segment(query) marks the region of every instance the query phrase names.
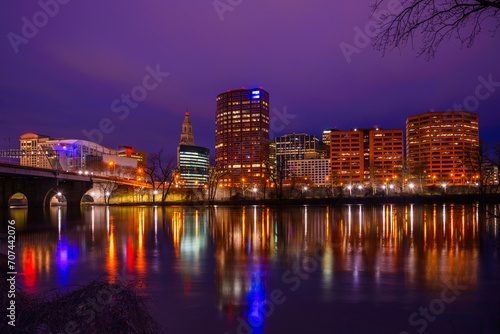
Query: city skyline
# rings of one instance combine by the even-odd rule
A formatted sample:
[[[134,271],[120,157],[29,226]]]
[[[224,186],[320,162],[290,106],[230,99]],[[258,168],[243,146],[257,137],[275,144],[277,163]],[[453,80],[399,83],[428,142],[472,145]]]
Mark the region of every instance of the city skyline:
[[[55,137],[87,139],[82,132],[98,128],[106,118],[113,131],[103,135],[101,144],[107,147],[129,145],[148,152],[157,152],[162,146],[174,153],[178,138],[177,126],[188,106],[202,146],[215,147],[215,98],[220,92],[243,87],[263,87],[272,94],[269,115],[277,120],[271,137],[302,131],[320,137],[323,129],[336,127],[340,129],[382,127],[387,129],[401,128],[407,117],[430,111],[463,110],[478,113],[480,117],[481,139],[487,142],[495,141],[500,121],[496,115],[500,100],[500,75],[497,64],[500,48],[488,31],[478,36],[473,47],[469,49],[452,40],[442,46],[433,60],[419,59],[411,48],[390,52],[384,57],[365,42],[363,32],[374,20],[369,14],[371,1],[341,4],[327,3],[291,3],[243,2],[220,16],[211,2],[197,2],[179,5],[167,3],[117,5],[114,1],[104,4],[91,1],[84,5],[73,2],[58,5],[58,11],[36,29],[36,34],[16,46],[8,36],[22,36],[42,8],[38,3],[15,3],[2,5],[0,29],[4,36],[0,53],[4,61],[1,66],[2,132],[13,143],[23,132],[49,133]],[[342,51],[342,45],[352,45],[357,50],[349,55]],[[121,95],[138,97],[137,103]],[[2,140],[2,149],[8,148],[8,142]],[[260,25],[252,24],[258,16]]]

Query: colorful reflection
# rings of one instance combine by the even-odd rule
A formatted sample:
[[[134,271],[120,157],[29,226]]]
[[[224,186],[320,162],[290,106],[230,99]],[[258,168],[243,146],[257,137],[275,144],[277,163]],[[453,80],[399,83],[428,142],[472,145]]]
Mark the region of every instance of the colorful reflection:
[[[41,286],[53,286],[54,282],[62,286],[86,282],[104,276],[114,279],[122,278],[155,279],[159,273],[171,272],[180,277],[182,295],[194,300],[214,286],[205,282],[214,279],[217,311],[232,322],[241,317],[252,322],[254,333],[263,331],[267,322],[264,304],[270,293],[280,282],[280,274],[293,268],[305,258],[319,256],[319,263],[309,275],[318,281],[323,299],[330,301],[342,295],[343,300],[357,302],[367,299],[361,280],[372,277],[376,296],[379,300],[390,301],[400,297],[390,291],[391,280],[400,280],[407,290],[422,291],[440,291],[445,281],[456,282],[473,290],[478,288],[481,256],[492,250],[486,247],[498,243],[498,222],[486,212],[500,213],[499,206],[480,207],[476,204],[388,205],[377,206],[351,205],[335,207],[320,206],[272,207],[261,206],[225,207],[83,207],[81,220],[70,219],[65,208],[53,208],[48,214],[50,222],[42,232],[24,233],[22,227],[19,231],[19,272],[24,276],[20,283],[31,293]],[[336,283],[339,277],[348,277],[348,283],[340,289]]]

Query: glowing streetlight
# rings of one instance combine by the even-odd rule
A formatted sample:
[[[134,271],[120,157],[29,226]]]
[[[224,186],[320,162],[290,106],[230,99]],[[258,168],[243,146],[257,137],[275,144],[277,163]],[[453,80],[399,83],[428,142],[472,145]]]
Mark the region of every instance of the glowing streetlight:
[[[110,193],[108,192],[105,193],[106,196],[110,196]]]
[[[352,194],[352,187],[350,184],[347,188],[349,189],[350,197]]]
[[[363,186],[362,188],[362,185],[359,185],[358,188],[360,190],[362,190]]]
[[[57,195],[58,196],[60,197],[62,194],[61,192],[58,192]]]
[[[410,183],[409,186],[412,191],[414,188],[414,184],[412,183]]]
[[[445,194],[446,192],[446,188],[447,184],[445,183],[443,183],[442,186],[444,189]]]

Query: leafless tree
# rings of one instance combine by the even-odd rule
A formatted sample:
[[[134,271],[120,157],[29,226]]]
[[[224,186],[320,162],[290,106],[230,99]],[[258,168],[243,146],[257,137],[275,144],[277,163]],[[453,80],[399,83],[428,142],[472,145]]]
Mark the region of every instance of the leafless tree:
[[[470,172],[469,176],[473,177],[468,181],[472,183],[477,182],[478,184],[478,188],[480,193],[485,193],[486,189],[487,181],[486,182],[485,163],[488,158],[488,150],[486,144],[485,146],[481,140],[478,145],[479,146],[464,150],[464,167]]]
[[[174,176],[173,173],[175,169],[176,165],[176,156],[169,156],[165,157],[163,147],[158,153],[154,153],[149,156],[147,167],[144,172],[147,176],[146,182],[151,185],[153,191],[161,192],[161,201],[164,202],[169,192],[174,180]],[[153,196],[153,204],[155,201],[155,196]]]
[[[210,203],[215,200],[219,184],[222,178],[229,174],[228,170],[220,163],[216,162],[213,157],[211,160],[211,165],[209,169],[208,184],[208,199]]]
[[[116,180],[109,180],[105,182],[100,182],[96,183],[96,187],[102,195],[104,199],[105,204],[109,204],[110,199],[116,191],[118,187]]]
[[[421,194],[423,191],[423,187],[426,182],[427,177],[426,173],[427,167],[427,162],[424,160],[418,160],[416,164],[410,165],[408,166],[409,170],[410,179],[413,179],[417,184],[418,188]]]
[[[373,15],[379,22],[379,27],[374,32],[373,45],[385,53],[388,49],[401,48],[409,44],[416,50],[419,56],[423,55],[428,59],[434,57],[437,50],[441,43],[447,41],[452,37],[456,37],[465,47],[471,47],[486,22],[492,22],[490,31],[494,35],[500,24],[500,0],[403,0],[397,11],[390,5],[391,0],[375,0],[373,7]],[[382,9],[382,4],[387,3],[390,11]]]
[[[279,200],[283,199],[284,195],[283,186],[283,181],[285,180],[287,168],[286,167],[286,163],[279,161],[275,164],[268,158],[266,159],[262,159],[264,165],[266,177],[269,179],[273,187],[271,193],[273,197]]]

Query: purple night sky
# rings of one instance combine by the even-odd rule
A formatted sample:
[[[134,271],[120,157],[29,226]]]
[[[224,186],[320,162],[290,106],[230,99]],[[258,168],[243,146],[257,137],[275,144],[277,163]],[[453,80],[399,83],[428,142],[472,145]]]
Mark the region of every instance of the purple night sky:
[[[454,40],[442,45],[435,59],[417,58],[415,52],[408,47],[401,51],[395,50],[384,57],[370,46],[361,45],[348,63],[339,46],[342,42],[355,46],[355,27],[362,29],[371,21],[369,5],[374,1],[298,1],[230,0],[234,5],[220,17],[213,6],[213,0],[196,1],[134,1],[58,0],[65,5],[47,7],[54,12],[45,23],[38,1],[5,0],[0,4],[1,64],[0,80],[2,148],[7,148],[6,137],[11,137],[11,147],[19,148],[19,135],[30,132],[59,137],[86,139],[82,131],[97,128],[102,119],[111,119],[113,131],[103,136],[102,145],[112,148],[126,144],[152,153],[163,147],[173,155],[180,140],[181,126],[186,108],[190,111],[196,144],[214,150],[216,95],[230,89],[262,87],[270,93],[270,108],[295,116],[284,123],[277,118],[274,136],[298,131],[320,136],[323,129],[334,127],[345,129],[365,127],[404,128],[407,116],[432,110],[439,111],[453,109],[453,105],[474,101],[480,76],[500,83],[500,36],[492,37],[487,23],[471,50]],[[487,142],[499,141],[500,84],[478,92],[486,98],[471,110],[480,114],[480,137]],[[112,112],[112,103],[143,83],[147,66],[154,69],[158,64],[161,71],[170,73],[157,86],[153,78],[145,83],[152,89],[128,114]],[[23,37],[23,16],[33,23],[34,15],[40,26],[36,35],[14,44],[8,39],[15,35]],[[137,87],[136,93],[147,91]],[[52,4],[56,0],[41,0]],[[124,109],[121,102],[115,106]]]

